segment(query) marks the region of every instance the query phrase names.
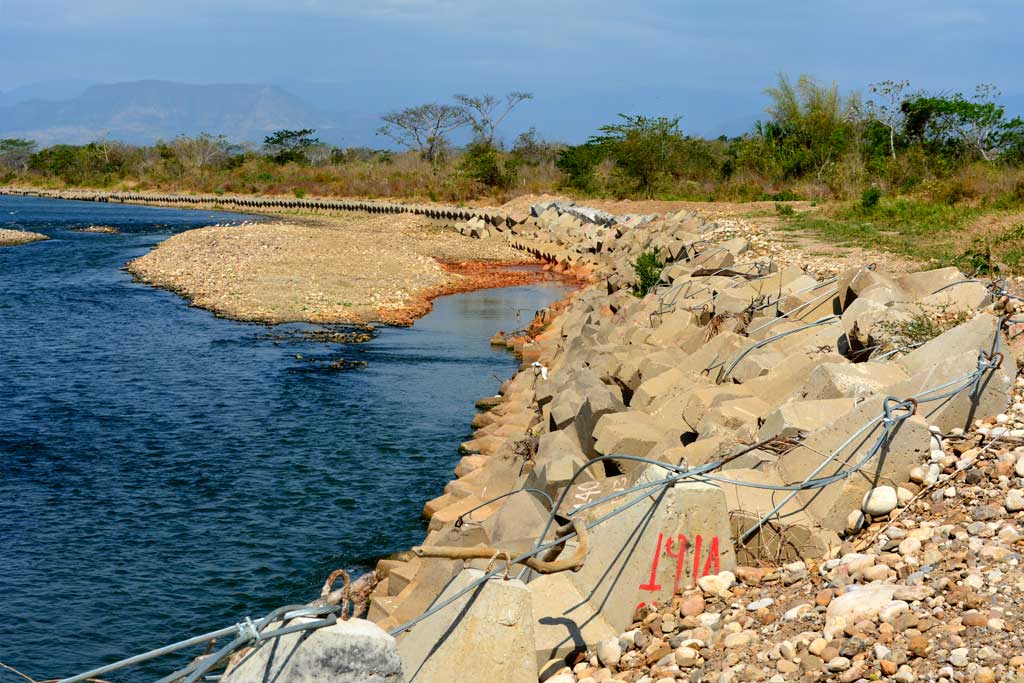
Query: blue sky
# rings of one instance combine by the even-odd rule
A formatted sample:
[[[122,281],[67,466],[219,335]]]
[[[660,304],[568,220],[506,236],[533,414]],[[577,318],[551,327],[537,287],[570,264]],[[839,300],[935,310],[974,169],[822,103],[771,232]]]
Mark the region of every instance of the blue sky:
[[[979,81],[996,83],[1014,111],[1024,109],[1024,60],[1020,55],[1020,27],[1024,25],[1024,4],[1018,0],[981,0],[969,3],[946,0],[861,0],[849,3],[796,1],[628,2],[601,0],[368,0],[360,3],[343,0],[175,0],[0,0],[0,90],[51,80],[112,82],[153,78],[196,83],[239,82],[280,84],[326,109],[373,113],[457,94],[530,90],[537,95],[507,124],[506,137],[534,124],[546,136],[577,142],[619,112],[682,115],[684,129],[695,133],[740,132],[759,116],[765,104],[762,92],[779,72],[806,73],[854,90],[883,79],[909,79],[914,86],[935,90],[971,90]]]

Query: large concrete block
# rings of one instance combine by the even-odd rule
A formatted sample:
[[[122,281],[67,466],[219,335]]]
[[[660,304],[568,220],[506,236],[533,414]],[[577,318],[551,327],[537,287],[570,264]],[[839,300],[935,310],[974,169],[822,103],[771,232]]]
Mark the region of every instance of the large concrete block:
[[[586,600],[575,583],[566,572],[537,576],[528,583],[533,606],[536,659],[538,669],[551,659],[563,659],[575,652],[584,652],[602,640],[617,637],[618,633]]]
[[[404,680],[401,661],[394,639],[377,625],[361,619],[352,619],[319,629],[291,633],[266,643],[238,666],[228,670],[222,679],[226,683],[325,683],[400,683]],[[287,622],[288,626],[316,620],[311,618],[299,618]],[[270,625],[269,631],[285,624],[278,623]]]
[[[689,391],[696,386],[705,386],[706,382],[699,378],[678,368],[672,368],[643,381],[634,393],[630,404],[630,408],[647,408],[659,397],[667,395],[678,395]]]
[[[487,581],[443,609],[432,615],[398,638],[398,647],[407,683],[446,683],[454,681],[492,681],[498,683],[536,683],[537,673],[534,626],[535,622],[530,591],[521,581],[496,578]],[[477,569],[465,569],[457,576],[439,598],[439,602],[447,599],[482,577],[484,572]]]
[[[645,457],[649,455],[653,448],[670,430],[646,413],[634,410],[617,413],[612,413],[602,416],[594,429],[595,449],[598,454],[605,455],[624,454]],[[624,470],[634,469],[634,465],[628,462],[621,464]]]
[[[799,495],[809,515],[824,527],[838,532],[845,529],[848,513],[859,508],[864,494],[871,488],[885,484],[896,486],[907,480],[911,469],[925,460],[930,450],[930,435],[928,422],[919,415],[914,415],[895,424],[875,455],[846,479],[821,489],[804,491]],[[824,460],[870,421],[883,413],[884,398],[877,396],[866,399],[844,417],[808,435],[804,442],[780,458],[778,467],[787,483],[798,483],[807,478]],[[818,472],[816,478],[826,477],[854,467],[860,464],[884,433],[883,423],[879,421],[862,432],[825,467]]]
[[[908,292],[917,300],[924,298],[949,285],[966,279],[959,269],[954,267],[948,267],[912,273],[897,276],[896,280],[902,288]]]
[[[825,363],[817,366],[810,374],[800,391],[801,397],[805,400],[816,400],[848,397],[863,398],[883,392],[889,387],[908,379],[908,373],[897,365],[890,363],[865,363],[853,364],[847,363]]]
[[[679,483],[669,488],[649,490],[643,500],[596,526],[590,532],[590,552],[584,566],[570,576],[590,605],[618,632],[629,625],[638,606],[651,603],[668,604],[679,589],[694,584],[698,577],[735,567],[735,556],[729,533],[729,522],[724,495],[717,486],[699,483]],[[634,494],[598,505],[583,514],[589,519],[597,519],[643,493]],[[651,465],[641,473],[638,483],[658,481],[665,476],[665,470]],[[576,549],[571,541],[563,553],[570,554]]]
[[[840,398],[808,401],[793,401],[785,404],[768,414],[758,433],[759,438],[763,440],[775,437],[795,438],[802,433],[809,433],[839,419],[855,407],[856,401],[852,398]]]
[[[897,363],[913,375],[909,379],[891,388],[891,393],[901,398],[920,394],[938,386],[953,383],[946,391],[963,387],[967,382],[955,382],[960,378],[970,375],[978,369],[979,351],[990,353],[994,351],[998,322],[993,315],[983,314],[942,334],[900,359]],[[1004,412],[1012,400],[1011,391],[1016,374],[1016,360],[1004,336],[1000,333],[999,352],[1003,354],[1001,368],[986,370],[975,386],[939,400],[922,402],[918,409],[929,422],[946,431],[956,427],[967,428],[975,419],[989,417]],[[923,398],[937,397],[947,391],[927,392]]]

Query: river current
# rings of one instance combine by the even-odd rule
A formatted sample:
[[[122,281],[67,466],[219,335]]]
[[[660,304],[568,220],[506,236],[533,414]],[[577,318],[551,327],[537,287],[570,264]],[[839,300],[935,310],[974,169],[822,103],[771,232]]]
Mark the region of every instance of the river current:
[[[468,437],[474,399],[491,393],[518,365],[512,356],[487,344],[493,332],[525,326],[534,311],[563,296],[566,288],[550,284],[482,291],[445,297],[411,328],[383,328],[365,344],[321,343],[304,334],[325,329],[299,324],[270,327],[233,322],[189,306],[175,295],[134,282],[121,266],[177,231],[246,220],[243,215],[0,196],[0,227],[45,232],[52,240],[0,250],[0,661],[39,679],[66,676],[289,604],[311,600],[329,571],[341,566],[357,573],[371,567],[376,557],[413,546],[423,538],[422,503],[441,493],[458,459],[457,445]],[[133,683],[159,678],[181,659],[108,677]],[[73,230],[94,224],[115,226],[122,234],[91,234]],[[0,670],[0,682],[21,680]]]

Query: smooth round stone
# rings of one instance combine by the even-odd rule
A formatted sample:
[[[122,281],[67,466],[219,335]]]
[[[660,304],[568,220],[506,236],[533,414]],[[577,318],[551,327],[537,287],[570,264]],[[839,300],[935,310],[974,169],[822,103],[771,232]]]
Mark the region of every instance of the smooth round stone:
[[[866,493],[862,501],[862,510],[866,515],[875,516],[880,516],[887,515],[898,506],[898,496],[896,490],[891,486],[880,486],[872,489]]]

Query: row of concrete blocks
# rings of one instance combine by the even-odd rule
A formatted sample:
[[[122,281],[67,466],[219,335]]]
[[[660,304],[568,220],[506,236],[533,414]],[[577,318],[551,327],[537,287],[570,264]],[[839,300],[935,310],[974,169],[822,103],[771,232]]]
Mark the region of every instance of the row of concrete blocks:
[[[0,194],[99,202],[230,206],[244,208],[300,209],[312,210],[365,212],[373,214],[392,214],[411,213],[439,220],[468,220],[476,218],[494,226],[507,224],[511,219],[503,214],[464,207],[448,207],[436,205],[418,205],[368,201],[320,199],[236,196],[230,195],[182,195],[118,192],[63,191],[15,188],[0,188]]]

